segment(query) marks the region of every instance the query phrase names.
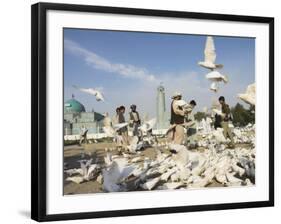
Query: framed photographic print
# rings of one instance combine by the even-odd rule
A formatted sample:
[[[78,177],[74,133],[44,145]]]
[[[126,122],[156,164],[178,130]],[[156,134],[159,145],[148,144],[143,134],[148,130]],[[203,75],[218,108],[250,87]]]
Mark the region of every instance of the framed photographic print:
[[[173,11],[45,3],[39,3],[32,6],[32,220],[45,221],[138,215],[272,206],[274,202],[274,18]]]

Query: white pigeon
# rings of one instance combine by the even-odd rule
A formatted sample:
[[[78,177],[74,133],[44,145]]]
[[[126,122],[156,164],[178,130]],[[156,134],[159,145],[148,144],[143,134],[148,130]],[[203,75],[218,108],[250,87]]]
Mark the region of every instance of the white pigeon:
[[[224,66],[221,64],[215,64],[216,56],[215,48],[214,43],[213,37],[209,36],[208,36],[206,40],[205,48],[204,52],[205,58],[203,62],[198,62],[198,66],[199,65],[205,68],[213,70],[217,68],[221,68]]]
[[[73,182],[77,184],[79,184],[83,182],[84,181],[84,177],[80,176],[75,176],[73,177],[67,177],[66,180],[69,181]]]
[[[87,173],[84,177],[84,179],[89,181],[90,180],[96,177],[97,177],[98,173],[98,168],[100,167],[96,164],[93,164],[89,166]]]
[[[98,89],[88,88],[81,88],[77,86],[73,85],[73,87],[81,91],[95,96],[97,101],[105,101],[104,98],[103,94]]]
[[[107,136],[108,137],[115,137],[116,133],[114,129],[110,126],[106,126],[108,127],[104,127],[102,128],[104,132]]]
[[[222,116],[223,114],[221,110],[222,109],[217,109],[215,108],[211,110],[214,112],[214,113],[219,115]]]
[[[227,77],[224,75],[223,75],[217,71],[213,71],[211,72],[206,75],[206,79],[210,80],[212,82],[210,87],[210,91],[211,90],[215,92],[217,92],[219,88],[218,85],[219,82],[222,82],[227,83],[228,81]]]
[[[255,87],[255,83],[249,85],[248,86],[245,93],[241,94],[238,94],[238,97],[245,102],[251,105],[255,105],[255,98],[256,92]]]
[[[188,104],[185,100],[176,100],[175,103],[176,105],[182,107]]]
[[[86,176],[88,171],[89,166],[92,164],[92,160],[94,159],[89,159],[91,160],[81,160],[77,161],[80,163],[81,168],[83,172],[83,175]]]
[[[108,192],[126,191],[126,185],[121,184],[123,180],[127,178],[136,168],[136,166],[134,165],[128,165],[128,163],[127,159],[123,158],[119,158],[114,160],[110,166],[102,170],[103,180],[103,189]]]
[[[160,180],[160,177],[158,177],[151,179],[147,180],[147,182],[145,182],[142,186],[143,189],[148,190],[152,190]]]
[[[139,140],[138,136],[134,136],[130,139],[129,144],[127,147],[127,149],[130,151],[128,152],[134,153],[136,152],[137,146]]]
[[[212,82],[210,87],[210,91],[211,90],[215,92],[217,92],[219,88],[218,85],[218,83],[216,82]]]
[[[126,122],[122,123],[118,123],[113,125],[114,130],[116,131],[124,127],[128,126],[128,123]]]
[[[72,168],[74,169],[69,169],[64,171],[68,176],[72,176],[76,174],[78,174],[82,176],[83,174],[84,176],[84,170],[83,172],[82,168]]]
[[[131,160],[132,163],[136,163],[144,160],[140,157],[136,157],[132,159]]]
[[[122,128],[127,126],[129,124],[125,122],[123,123],[119,123],[112,126],[114,127],[108,126],[106,126],[102,127],[102,128],[104,132],[107,136],[108,137],[113,137],[113,138],[117,136],[117,131]]]
[[[186,146],[178,144],[171,143],[169,146],[170,149],[176,152],[178,152],[182,150],[187,150]]]
[[[209,119],[206,119],[203,118],[201,122],[202,122],[203,131],[203,135],[204,133],[205,135],[211,133],[212,129],[211,131],[211,125]],[[208,120],[208,122],[206,121]]]
[[[155,119],[157,118],[152,118],[154,119],[151,119],[143,123],[139,128],[143,133],[145,133],[150,130],[155,126],[157,120]]]
[[[211,71],[213,72],[209,72],[206,76],[206,80],[207,79],[213,82],[219,82],[223,81],[225,83],[229,82],[228,81],[227,77],[226,76],[221,74],[220,72],[216,71]]]
[[[169,169],[164,173],[161,175],[160,179],[164,181],[167,181],[171,175],[175,173],[175,171],[176,173],[178,169],[176,167],[172,167],[174,168]]]
[[[218,100],[217,99],[213,99],[212,102],[211,109],[216,109],[220,110],[221,108],[221,106]]]
[[[240,186],[242,182],[242,179],[240,179],[234,176],[236,174],[234,173],[228,173],[227,171],[226,176],[226,177],[228,181],[227,185],[232,186]]]
[[[90,164],[92,163],[92,159],[88,160],[81,160],[77,161],[80,163],[81,168],[80,169],[76,169],[68,170],[66,173],[71,177],[67,177],[66,179],[67,181],[71,181],[75,183],[79,184],[85,181],[88,181],[95,178],[97,175],[99,171],[99,166],[96,164]],[[76,173],[81,175],[78,176],[72,176],[70,175],[77,174]]]
[[[194,176],[197,178],[194,178],[193,182],[190,186],[189,184],[189,188],[199,188],[206,187],[211,181],[207,178],[203,178],[199,176]]]
[[[106,153],[106,156],[104,156],[104,161],[106,165],[106,166],[110,166],[113,162],[112,158],[112,154],[110,153]]]
[[[217,143],[221,143],[226,142],[226,140],[223,134],[223,129],[221,128],[217,128],[217,129],[212,131],[212,135],[213,135],[217,142]]]

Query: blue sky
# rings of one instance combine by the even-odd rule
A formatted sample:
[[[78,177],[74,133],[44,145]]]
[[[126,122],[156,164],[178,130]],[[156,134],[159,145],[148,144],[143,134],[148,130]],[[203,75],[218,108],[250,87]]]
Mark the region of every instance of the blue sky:
[[[241,101],[237,98],[237,94],[244,92],[247,86],[255,81],[255,40],[251,38],[224,37],[216,36],[214,38],[217,56],[216,62],[224,65],[220,72],[227,75],[229,79],[228,84],[221,84],[217,94],[209,90],[210,81],[205,79],[208,70],[197,65],[198,61],[203,61],[206,35],[167,34],[132,32],[124,32],[93,30],[73,29],[64,29],[64,93],[65,100],[69,99],[73,93],[76,99],[83,103],[88,111],[93,110],[103,113],[108,112],[112,115],[117,106],[124,105],[129,110],[129,104],[136,104],[142,114],[147,113],[151,116],[155,116],[156,108],[156,89],[161,81],[166,89],[166,106],[169,111],[171,94],[175,91],[181,91],[185,100],[195,99],[197,103],[197,110],[201,110],[205,106],[209,107],[212,101],[221,95],[225,96],[228,103],[232,106]],[[85,88],[100,88],[105,96],[107,102],[97,102],[94,97],[74,89],[71,85],[75,85]]]

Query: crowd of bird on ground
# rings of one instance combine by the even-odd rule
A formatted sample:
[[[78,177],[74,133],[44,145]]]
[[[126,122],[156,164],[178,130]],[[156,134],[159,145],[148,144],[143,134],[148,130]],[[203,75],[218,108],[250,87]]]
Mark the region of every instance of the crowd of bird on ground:
[[[215,129],[211,126],[211,121],[208,117],[197,123],[197,143],[199,150],[189,149],[187,145],[181,145],[168,141],[165,136],[155,136],[150,133],[155,126],[157,122],[156,118],[146,121],[138,128],[143,137],[134,136],[130,139],[130,143],[125,150],[121,151],[117,154],[113,154],[114,148],[105,148],[105,155],[102,162],[98,162],[93,156],[89,161],[82,158],[76,163],[80,163],[80,167],[64,170],[66,176],[66,180],[78,184],[89,181],[96,181],[100,183],[104,192],[120,192],[125,191],[148,190],[191,189],[206,187],[215,182],[222,186],[251,186],[255,184],[255,124],[249,124],[245,127],[232,127],[236,147],[233,149],[227,147],[228,139],[225,139],[221,128]],[[205,78],[211,81],[210,90],[216,92],[219,90],[219,83],[224,81],[225,85],[229,81],[227,76],[221,74],[218,70],[224,65],[215,63],[216,57],[214,42],[213,37],[208,36],[206,42],[204,53],[205,57],[204,61],[197,64],[209,70]],[[250,105],[255,106],[255,83],[248,85],[245,93],[237,94],[238,98]],[[119,129],[128,125],[128,123],[122,123],[103,127],[103,130],[109,138],[115,139],[119,137],[117,133]],[[97,101],[105,101],[102,92],[95,88],[82,88],[74,86],[78,90],[95,96]],[[156,156],[154,159],[141,155],[141,151],[152,148],[156,151]],[[221,113],[220,108],[211,108],[212,112],[219,114]],[[182,100],[178,102],[183,107],[188,104]]]

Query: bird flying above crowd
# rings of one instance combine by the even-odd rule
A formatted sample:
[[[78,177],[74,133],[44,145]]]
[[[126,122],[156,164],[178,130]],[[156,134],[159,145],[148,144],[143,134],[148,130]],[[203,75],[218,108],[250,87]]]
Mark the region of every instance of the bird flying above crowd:
[[[87,94],[94,95],[97,101],[105,101],[104,97],[101,91],[96,88],[95,89],[93,88],[81,88],[75,85],[73,85],[73,87],[81,91],[82,92],[89,93]]]
[[[251,105],[255,105],[255,94],[256,92],[255,87],[255,83],[249,85],[248,86],[245,93],[241,94],[238,94],[238,98],[239,98],[245,102]]]
[[[210,88],[212,91],[217,92],[218,90],[218,83],[221,82],[227,83],[228,82],[228,78],[224,75],[223,76],[220,72],[216,71],[213,71],[211,72],[206,75],[206,79],[210,80],[212,82]]]
[[[208,36],[206,40],[205,48],[204,53],[205,56],[204,61],[197,62],[199,63],[197,64],[203,67],[208,69],[213,70],[217,68],[221,68],[224,66],[221,64],[217,64],[215,63],[216,57],[215,47],[213,37],[209,36]]]

